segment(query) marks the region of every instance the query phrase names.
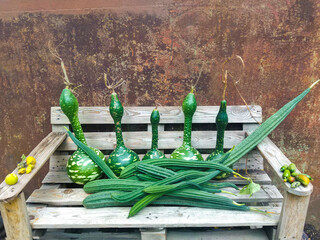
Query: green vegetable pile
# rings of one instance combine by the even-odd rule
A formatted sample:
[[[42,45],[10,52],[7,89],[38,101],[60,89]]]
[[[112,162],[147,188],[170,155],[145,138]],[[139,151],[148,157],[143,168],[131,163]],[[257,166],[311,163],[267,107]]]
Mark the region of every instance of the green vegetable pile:
[[[307,174],[303,173],[300,173],[296,172],[297,169],[295,164],[293,163],[289,164],[291,165],[283,165],[280,169],[281,172],[283,172],[283,174],[282,176],[284,180],[283,181],[291,184],[291,188],[296,188],[302,185],[306,187],[310,182],[312,179],[313,181],[312,177]]]
[[[246,178],[229,168],[242,157],[249,152],[275,129],[320,80],[318,80],[298,96],[284,106],[262,124],[252,133],[239,144],[226,153],[222,152],[214,160],[202,161],[201,154],[191,146],[191,135],[192,117],[196,109],[196,104],[193,92],[189,93],[183,103],[183,111],[185,115],[185,128],[183,146],[174,151],[170,158],[147,159],[141,162],[136,160],[133,153],[130,164],[122,165],[123,158],[117,154],[117,160],[112,160],[113,164],[121,163],[121,171],[113,173],[109,166],[89,147],[78,139],[68,130],[68,134],[78,147],[94,161],[110,179],[104,179],[92,181],[85,184],[84,189],[87,193],[92,193],[82,203],[87,208],[94,208],[110,206],[132,206],[128,217],[132,217],[149,204],[193,206],[210,208],[249,211],[260,211],[257,209],[237,203],[226,197],[214,193],[227,192],[220,188],[231,187],[238,189],[235,185],[228,183],[210,183],[209,181],[223,172],[236,175],[247,180],[249,184],[240,190],[240,194],[252,194],[260,189],[259,185],[253,182],[250,178]],[[132,151],[124,147],[121,129],[121,120],[123,112],[122,106],[115,93],[113,93],[110,108],[110,112],[115,121],[117,137],[117,145],[124,149],[130,155]],[[286,179],[294,172],[294,166],[283,168]],[[307,185],[305,179],[300,181],[303,175],[297,178],[303,185]]]

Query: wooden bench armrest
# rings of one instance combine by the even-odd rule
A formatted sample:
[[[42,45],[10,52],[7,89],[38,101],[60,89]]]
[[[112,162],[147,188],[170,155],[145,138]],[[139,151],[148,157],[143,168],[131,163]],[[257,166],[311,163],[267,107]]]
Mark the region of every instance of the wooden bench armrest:
[[[58,132],[51,132],[33,149],[29,155],[35,157],[37,162],[33,170],[28,174],[18,175],[18,169],[16,168],[13,173],[17,174],[19,178],[18,182],[14,185],[10,186],[3,181],[0,186],[0,201],[8,201],[16,197],[24,188],[32,178],[41,168],[50,157],[60,145],[66,137],[66,133]]]
[[[291,162],[274,143],[267,137],[260,143],[257,147],[261,154],[271,167],[275,175],[282,184],[282,185],[286,191],[294,195],[299,196],[308,196],[312,193],[313,189],[313,185],[311,183],[306,187],[302,186],[295,188],[291,188],[291,184],[283,181],[282,174],[283,174],[280,170],[281,167],[286,164],[289,165]],[[301,172],[298,169],[297,172]]]

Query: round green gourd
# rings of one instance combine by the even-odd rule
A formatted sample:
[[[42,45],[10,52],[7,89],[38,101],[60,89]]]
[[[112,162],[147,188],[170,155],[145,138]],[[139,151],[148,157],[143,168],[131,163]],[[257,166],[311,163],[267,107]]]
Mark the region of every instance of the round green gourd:
[[[158,125],[160,121],[160,114],[158,110],[156,109],[154,109],[150,117],[150,121],[152,126],[152,143],[151,150],[146,153],[142,159],[142,160],[153,159],[160,159],[165,158],[165,156],[158,148]]]
[[[173,151],[170,158],[176,159],[193,160],[203,160],[203,158],[199,151],[192,147],[191,144],[192,121],[192,118],[195,112],[197,107],[197,103],[193,92],[193,88],[192,87],[191,91],[185,98],[182,105],[182,109],[185,117],[184,128],[184,133],[183,142],[182,146]]]
[[[68,160],[66,169],[69,177],[74,183],[79,184],[84,184],[90,181],[95,180],[101,177],[102,172],[97,164],[82,150],[79,147],[71,156]],[[60,106],[65,115],[67,116],[72,126],[75,135],[78,140],[87,145],[81,125],[78,118],[78,110],[79,106],[76,98],[72,92],[67,88],[62,91],[60,98]],[[91,148],[102,160],[106,161],[106,159],[102,152],[95,148]]]
[[[222,100],[220,106],[219,111],[216,118],[217,133],[216,146],[215,151],[207,157],[206,161],[215,161],[219,159],[224,153],[224,147],[223,149],[224,143],[224,133],[226,128],[228,124],[228,117],[226,109],[227,108],[227,104],[226,100]],[[217,179],[224,179],[230,176],[230,173],[223,172],[214,178]]]
[[[121,124],[121,120],[123,116],[123,107],[121,103],[118,98],[117,94],[114,91],[111,95],[111,100],[109,108],[110,113],[113,119],[115,124],[115,128],[117,145],[114,151],[110,154],[108,159],[107,162],[108,165],[114,173],[118,176],[119,176],[122,170],[123,169],[130,164],[140,160],[137,154],[129,148],[125,147],[122,134]]]

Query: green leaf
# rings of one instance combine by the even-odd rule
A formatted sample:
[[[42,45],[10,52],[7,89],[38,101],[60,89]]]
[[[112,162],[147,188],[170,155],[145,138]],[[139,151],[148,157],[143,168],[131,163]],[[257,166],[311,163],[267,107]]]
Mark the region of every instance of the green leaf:
[[[26,160],[26,156],[23,154],[22,154],[21,158],[24,162]]]
[[[245,186],[240,190],[239,194],[244,195],[250,195],[250,197],[251,197],[253,193],[257,192],[261,189],[260,185],[255,183],[251,180],[249,184]]]

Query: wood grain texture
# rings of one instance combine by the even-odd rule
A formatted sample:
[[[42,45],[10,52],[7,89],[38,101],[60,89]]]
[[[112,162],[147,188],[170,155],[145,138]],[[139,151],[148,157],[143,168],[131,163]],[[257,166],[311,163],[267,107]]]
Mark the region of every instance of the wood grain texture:
[[[282,178],[282,174],[283,174],[280,170],[281,166],[285,164],[289,165],[291,162],[281,151],[269,138],[265,138],[257,147],[261,154],[266,160],[271,167],[271,168],[282,184],[282,185],[286,191],[292,194],[299,196],[307,196],[311,194],[313,190],[313,186],[310,182],[307,187],[301,186],[297,188],[291,188],[289,183],[287,183],[283,182]]]
[[[114,150],[116,143],[115,132],[89,132],[85,134],[88,145],[97,148],[101,150]],[[145,131],[143,132],[123,132],[124,143],[128,148],[133,149],[150,149],[151,143],[152,133]],[[181,146],[183,139],[183,131],[159,131],[159,140],[158,145],[159,149],[174,149]],[[192,131],[192,144],[195,148],[200,149],[213,149],[215,145],[216,139],[216,131]],[[225,134],[225,148],[231,148],[235,145],[239,144],[243,140],[245,136],[245,131],[227,131]],[[57,150],[64,151],[76,150],[77,148],[70,138],[69,136],[61,145]]]
[[[141,235],[141,240],[151,240],[149,239],[156,240],[166,240],[167,238],[167,229],[163,228],[149,229],[142,228],[144,229],[140,229]]]
[[[302,237],[304,225],[306,219],[308,207],[310,199],[310,195],[306,196],[298,196],[294,194],[287,192],[285,195],[282,209],[276,236],[276,239],[301,239]]]
[[[104,107],[79,107],[79,119],[82,124],[115,124],[109,112],[109,106]],[[154,107],[125,107],[122,122],[124,124],[146,124],[150,123],[150,115]],[[167,106],[163,107],[158,107],[160,114],[160,124],[171,123],[184,123],[184,116],[181,107],[175,106]],[[227,109],[229,123],[256,123],[248,111],[246,106],[238,105],[240,106],[228,106]],[[219,110],[219,106],[198,106],[193,118],[193,123],[214,123],[217,114]],[[59,107],[51,107],[51,124],[68,124],[70,123]],[[260,106],[249,106],[249,107],[253,115],[258,121],[262,121],[262,111]]]
[[[266,172],[262,170],[249,170],[248,169],[247,174],[242,170],[238,171],[244,176],[252,178],[253,181],[260,184],[268,184],[272,183],[270,178]],[[57,171],[55,172],[51,171],[50,173],[49,171],[43,180],[42,183],[72,183],[72,182],[67,175],[68,174],[64,171]],[[239,184],[242,185],[246,184],[246,180],[243,179],[238,177],[231,176],[228,178],[223,180],[219,180],[219,182],[231,182],[235,184]]]
[[[31,203],[42,203],[50,205],[59,206],[82,206],[83,199],[89,195],[82,190],[84,189],[73,188],[75,189],[67,188],[63,188],[59,189],[38,189],[33,192],[26,202]],[[234,201],[247,203],[260,202],[278,202],[282,201],[283,197],[275,186],[271,185],[261,185],[261,191],[257,192],[250,197],[247,195],[238,195],[239,191],[232,188],[225,188],[222,190],[228,191],[234,194],[237,194],[237,196],[223,193],[218,193],[217,195],[225,196],[234,200]]]
[[[269,239],[263,229],[255,230],[231,230],[233,231],[219,229],[216,231],[209,229],[211,230],[204,231],[200,231],[184,230],[186,231],[178,230],[169,230],[167,234],[167,239],[170,240],[232,240],[269,240]]]
[[[63,141],[66,137],[66,133],[57,133],[51,132],[33,149],[29,155],[35,157],[37,162],[33,170],[28,174],[19,175],[19,179],[17,184],[10,186],[3,181],[0,186],[0,201],[7,201],[12,198],[16,197],[24,188],[32,178],[41,168]],[[18,175],[18,170],[17,168],[12,172]]]
[[[263,170],[263,159],[260,153],[256,150],[252,150],[248,155],[242,158],[236,163],[233,165],[233,169],[239,170],[240,169],[246,169],[246,168],[250,170]],[[50,159],[49,171],[65,171],[67,162],[70,156],[71,155],[52,155]],[[202,154],[203,158],[206,159],[209,154]],[[143,154],[138,154],[140,159],[145,155]],[[169,159],[170,155],[171,154],[165,154]]]
[[[1,214],[3,221],[6,233],[7,238],[5,239],[12,240],[32,240],[32,232],[27,211],[24,193],[20,193],[17,197],[10,201],[6,202],[0,202],[0,206]]]
[[[176,227],[222,227],[245,226],[254,226],[258,225],[265,226],[274,226],[278,224],[281,208],[277,207],[256,207],[261,210],[274,212],[269,217],[260,213],[250,212],[207,209],[191,207],[147,207],[133,218],[127,218],[130,207],[115,207],[96,209],[86,209],[82,207],[29,207],[28,210],[32,219],[31,224],[34,229],[47,228],[156,228],[165,227],[169,228]]]

